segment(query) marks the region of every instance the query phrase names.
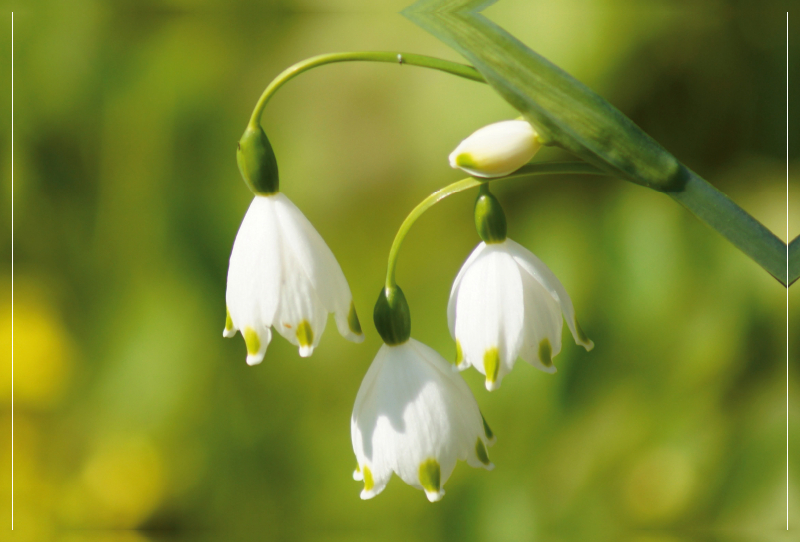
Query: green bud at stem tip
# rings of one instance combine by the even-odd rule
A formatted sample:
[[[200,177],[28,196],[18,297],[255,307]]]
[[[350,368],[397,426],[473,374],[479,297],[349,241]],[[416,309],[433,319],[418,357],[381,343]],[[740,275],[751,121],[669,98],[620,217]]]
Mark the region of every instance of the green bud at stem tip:
[[[254,126],[248,125],[237,146],[237,162],[244,181],[253,193],[259,195],[268,195],[277,193],[279,189],[279,180],[277,162],[271,145],[264,131],[259,125]]]
[[[488,244],[493,243],[500,243],[506,240],[507,232],[507,224],[504,212],[499,202],[495,196],[489,192],[488,184],[482,184],[480,187],[480,192],[475,204],[474,215],[476,228],[481,239]]]
[[[375,306],[373,316],[375,327],[385,344],[392,346],[401,344],[409,340],[411,322],[408,304],[404,295],[399,286],[382,288]]]

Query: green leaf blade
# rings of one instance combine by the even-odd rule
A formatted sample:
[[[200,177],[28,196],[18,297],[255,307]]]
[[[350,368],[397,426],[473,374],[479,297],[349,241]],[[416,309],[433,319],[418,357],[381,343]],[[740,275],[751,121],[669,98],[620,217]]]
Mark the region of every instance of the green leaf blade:
[[[760,265],[783,285],[788,286],[786,270],[786,244],[763,225],[745,211],[723,193],[693,172],[687,169],[689,176],[682,190],[668,193],[672,198],[683,205],[701,220],[716,230],[735,246]]]
[[[798,236],[788,245],[788,286],[790,286],[800,278],[800,236]]]
[[[686,177],[682,165],[668,152],[630,120],[600,96],[478,13],[466,10],[450,11],[442,7],[433,10],[432,5],[443,2],[422,2],[404,11],[404,15],[452,47],[468,59],[502,97],[534,124],[546,142],[563,147],[590,163],[626,180],[662,191],[678,189]],[[478,8],[488,4],[477,2]]]

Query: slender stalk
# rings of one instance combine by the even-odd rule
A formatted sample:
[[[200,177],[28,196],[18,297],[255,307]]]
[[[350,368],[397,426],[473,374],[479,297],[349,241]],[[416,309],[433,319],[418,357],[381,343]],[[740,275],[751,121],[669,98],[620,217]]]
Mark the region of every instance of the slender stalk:
[[[530,164],[524,166],[512,174],[502,177],[490,179],[472,177],[466,178],[451,184],[431,194],[415,207],[402,223],[395,237],[389,254],[385,286],[390,289],[396,287],[396,266],[400,248],[407,234],[417,219],[431,207],[446,197],[484,184],[490,181],[496,181],[548,174],[583,174],[606,175],[603,171],[591,165],[580,162],[553,162]]]
[[[428,56],[394,52],[345,52],[320,55],[306,59],[289,67],[277,76],[266,88],[259,99],[251,116],[248,126],[252,128],[257,128],[264,109],[271,96],[284,84],[296,76],[313,68],[327,64],[342,62],[365,61],[404,64],[434,69],[479,82],[486,82],[483,77],[474,67]]]

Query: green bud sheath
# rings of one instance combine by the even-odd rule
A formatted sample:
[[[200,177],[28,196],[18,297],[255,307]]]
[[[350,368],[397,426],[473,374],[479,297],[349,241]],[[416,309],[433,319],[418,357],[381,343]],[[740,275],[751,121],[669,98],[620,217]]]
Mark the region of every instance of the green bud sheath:
[[[501,243],[506,239],[507,233],[507,225],[504,212],[499,202],[494,195],[489,192],[488,183],[480,185],[480,192],[475,204],[474,213],[476,228],[481,239],[488,244],[493,243]]]
[[[402,344],[409,339],[411,322],[408,304],[404,295],[399,286],[382,288],[374,309],[373,317],[375,326],[379,334],[385,343],[390,346]]]
[[[237,162],[241,173],[245,182],[252,192],[258,195],[269,195],[279,192],[279,179],[276,159],[268,138],[260,126],[255,128],[248,126],[237,145]]]

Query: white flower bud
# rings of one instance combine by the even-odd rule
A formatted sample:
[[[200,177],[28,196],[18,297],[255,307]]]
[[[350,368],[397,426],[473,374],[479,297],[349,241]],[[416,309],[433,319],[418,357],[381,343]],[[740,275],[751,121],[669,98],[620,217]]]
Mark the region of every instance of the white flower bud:
[[[504,176],[512,173],[530,161],[542,145],[537,133],[526,120],[509,120],[488,125],[478,130],[461,142],[449,156],[450,167],[461,169],[471,175],[488,178]]]

